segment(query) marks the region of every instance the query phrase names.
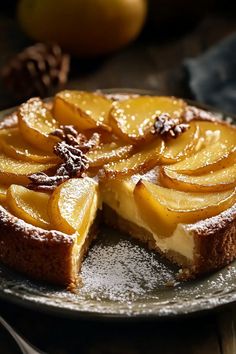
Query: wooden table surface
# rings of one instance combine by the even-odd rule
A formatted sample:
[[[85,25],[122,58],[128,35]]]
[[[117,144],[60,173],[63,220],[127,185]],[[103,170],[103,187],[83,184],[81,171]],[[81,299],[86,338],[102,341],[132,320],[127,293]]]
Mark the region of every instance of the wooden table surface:
[[[28,310],[0,301],[0,314],[6,318],[11,324],[36,346],[48,353],[57,354],[71,354],[75,353],[98,354],[150,354],[154,353],[195,354],[236,354],[236,306],[231,306],[224,309],[189,318],[167,321],[154,321],[136,322],[132,321],[120,322],[109,322],[62,319]],[[92,89],[114,87],[125,87],[154,89],[163,94],[173,94],[187,97],[189,93],[183,84],[179,66],[185,58],[197,56],[222,38],[236,29],[236,21],[228,18],[216,16],[206,19],[190,32],[177,38],[160,43],[150,40],[140,40],[124,50],[106,59],[93,64],[84,72],[83,63],[79,64],[73,78],[69,83],[67,87],[74,88]],[[15,53],[27,43],[26,39],[18,33],[14,23],[2,17],[0,21],[0,67],[9,55]],[[0,354],[15,354],[19,353],[14,343],[6,332],[0,327]],[[14,104],[14,100],[6,93],[0,82],[0,108],[5,108]]]
[[[52,354],[160,354],[236,354],[236,310],[235,306],[219,311],[210,313],[196,317],[165,321],[144,321],[146,322],[131,321],[115,322],[75,320],[58,318],[23,309],[18,307],[0,302],[0,313],[22,334],[35,345],[46,352]],[[13,342],[9,336],[5,331],[0,330],[0,354],[17,354],[18,352]]]

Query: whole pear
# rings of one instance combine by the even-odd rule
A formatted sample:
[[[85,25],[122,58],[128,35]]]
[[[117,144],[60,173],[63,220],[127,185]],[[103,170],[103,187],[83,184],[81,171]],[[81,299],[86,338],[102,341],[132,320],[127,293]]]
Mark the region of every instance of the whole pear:
[[[81,57],[88,57],[107,54],[120,48],[126,45],[136,37],[142,28],[146,17],[147,7],[146,0],[20,0],[18,7],[18,19],[24,31],[31,37],[36,40],[43,41],[55,41],[65,49],[74,54]]]

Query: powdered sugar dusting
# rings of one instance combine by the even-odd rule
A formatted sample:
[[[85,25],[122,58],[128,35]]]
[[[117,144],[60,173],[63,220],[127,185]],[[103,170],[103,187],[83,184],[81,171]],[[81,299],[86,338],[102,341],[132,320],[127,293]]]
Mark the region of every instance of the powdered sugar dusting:
[[[138,244],[127,239],[112,231],[112,243],[110,240],[110,233],[108,228],[104,232],[103,239],[99,239],[85,260],[82,269],[82,277],[84,285],[82,289],[82,294],[86,294],[91,297],[103,297],[116,301],[125,301],[132,299],[139,298],[148,294],[152,294],[153,290],[161,289],[170,283],[175,283],[175,271],[168,266],[164,264],[154,252],[150,252]]]
[[[7,211],[4,207],[0,206],[0,218],[2,227],[5,226],[10,230],[21,233],[23,238],[30,238],[31,240],[35,240],[43,242],[47,241],[51,242],[70,243],[74,243],[76,236],[74,235],[68,235],[56,230],[45,230],[27,223],[24,221],[14,216]]]
[[[236,218],[236,205],[235,203],[232,207],[213,217],[196,222],[195,224],[189,225],[189,230],[194,232],[198,234],[208,234],[213,233],[222,228],[222,229]]]

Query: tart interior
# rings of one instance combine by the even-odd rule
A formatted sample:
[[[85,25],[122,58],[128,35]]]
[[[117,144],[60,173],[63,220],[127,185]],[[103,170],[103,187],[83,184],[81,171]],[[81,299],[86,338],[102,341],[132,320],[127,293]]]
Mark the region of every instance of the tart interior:
[[[227,264],[236,256],[235,213],[236,191],[236,127],[216,119],[209,113],[190,106],[183,100],[172,97],[138,96],[106,96],[101,94],[78,91],[62,91],[55,96],[50,108],[38,98],[32,98],[20,106],[12,122],[8,116],[0,127],[0,204],[9,217],[23,221],[37,233],[37,227],[47,239],[49,231],[63,233],[63,237],[57,239],[65,246],[67,237],[72,245],[69,251],[61,256],[67,259],[64,266],[69,268],[62,277],[44,274],[56,272],[54,265],[39,274],[30,270],[30,261],[40,268],[44,259],[30,260],[25,267],[8,260],[4,247],[11,247],[9,239],[5,235],[7,228],[5,224],[0,249],[0,257],[3,262],[24,272],[30,276],[65,285],[76,282],[76,275],[91,240],[97,233],[93,225],[98,224],[98,215],[105,223],[122,230],[139,239],[188,271],[188,276],[194,276]],[[219,243],[215,258],[204,262],[206,241],[213,242],[220,237],[219,232],[225,235],[226,231],[231,235],[228,244],[229,257],[223,257],[225,246]],[[210,227],[201,233],[201,223],[208,219],[216,223],[231,209],[230,219],[227,215],[226,230],[219,224],[218,229]],[[53,264],[54,251],[50,254],[50,246],[47,246],[48,262]],[[41,246],[30,253],[29,259]]]

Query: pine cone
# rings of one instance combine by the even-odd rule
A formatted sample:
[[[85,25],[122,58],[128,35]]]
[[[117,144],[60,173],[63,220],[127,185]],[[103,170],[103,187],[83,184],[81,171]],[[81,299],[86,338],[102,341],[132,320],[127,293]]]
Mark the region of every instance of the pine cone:
[[[1,71],[1,75],[4,83],[7,89],[14,94],[17,99],[26,99],[34,95],[45,97],[53,93],[53,90],[62,88],[65,83],[67,82],[70,64],[70,58],[68,54],[63,53],[60,47],[56,44],[37,43],[35,45],[28,47],[11,59]]]

